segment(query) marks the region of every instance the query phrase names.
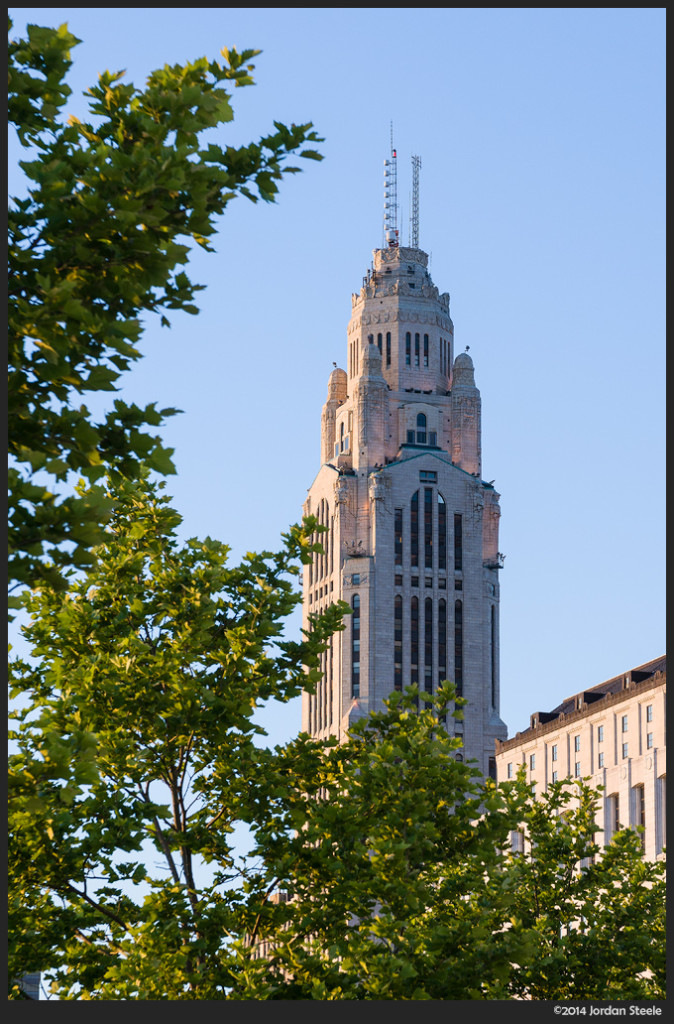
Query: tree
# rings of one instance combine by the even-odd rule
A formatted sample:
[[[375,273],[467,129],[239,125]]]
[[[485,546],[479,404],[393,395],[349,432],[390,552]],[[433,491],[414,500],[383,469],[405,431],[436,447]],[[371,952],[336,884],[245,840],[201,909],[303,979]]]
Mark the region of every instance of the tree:
[[[224,84],[240,88],[253,84],[251,59],[260,51],[222,49],[223,62],[200,60],[153,71],[142,90],[123,82],[123,72],[100,74],[98,84],[89,90],[91,119],[87,122],[61,116],[71,90],[64,81],[71,65],[70,50],[79,42],[63,24],[59,29],[29,25],[26,38],[9,39],[9,120],[28,156],[20,165],[30,185],[27,197],[12,199],[9,212],[9,500],[10,590],[45,579],[54,587],[65,587],[64,567],[88,565],[111,506],[102,486],[93,486],[76,495],[66,484],[74,473],[93,485],[111,468],[123,478],[134,479],[142,463],[162,474],[173,472],[171,453],[151,431],[176,409],[142,408],[119,400],[100,423],[80,400],[96,392],[115,392],[120,377],[140,356],[139,344],[146,314],[158,313],[164,326],[172,309],[197,314],[194,298],[201,286],[192,283],[184,270],[191,243],[210,251],[218,217],[237,195],[274,202],[282,176],[300,169],[285,162],[290,155],[322,159],[309,144],[321,141],[309,124],[286,126],[275,121],[273,132],[238,149],[203,140],[203,134],[234,119],[231,96]]]
[[[272,749],[252,717],[261,700],[286,700],[316,683],[320,653],[348,607],[342,604],[315,618],[300,643],[281,639],[283,619],[299,600],[292,581],[311,549],[315,519],[290,530],[281,553],[248,555],[239,567],[227,566],[227,547],[209,539],[177,543],[179,517],[148,479],[115,484],[105,543],[96,549],[92,566],[63,593],[41,584],[29,598],[32,621],[24,630],[34,658],[13,664],[13,692],[31,696],[17,717],[10,768],[10,978],[39,969],[49,971],[60,999],[506,999],[662,998],[664,991],[664,865],[643,862],[638,837],[631,829],[618,834],[600,857],[594,842],[596,797],[583,782],[560,782],[535,801],[524,778],[498,787],[456,757],[460,742],[439,724],[437,715],[462,716],[461,703],[448,683],[435,696],[435,708],[418,707],[419,694],[393,694],[387,706],[356,723],[343,744],[302,735]],[[250,830],[251,851],[237,855],[234,829]],[[512,831],[524,832],[526,853],[511,851]]]
[[[222,938],[234,931],[241,890],[230,885],[238,876],[230,835],[263,770],[254,741],[261,731],[251,719],[258,704],[273,697],[286,701],[314,683],[325,637],[340,625],[342,607],[315,619],[313,631],[300,642],[280,639],[284,619],[301,598],[292,583],[300,562],[316,547],[311,541],[315,520],[289,530],[281,553],[248,554],[239,567],[227,567],[227,546],[210,539],[179,545],[174,534],[181,519],[145,476],[139,483],[120,482],[108,496],[114,504],[104,543],[95,550],[92,568],[63,592],[40,584],[27,601],[34,621],[24,630],[34,658],[12,664],[12,695],[30,698],[14,715],[18,722],[10,768],[10,978],[53,967],[60,998],[222,998],[230,979]],[[164,870],[154,871],[149,862],[161,856]]]

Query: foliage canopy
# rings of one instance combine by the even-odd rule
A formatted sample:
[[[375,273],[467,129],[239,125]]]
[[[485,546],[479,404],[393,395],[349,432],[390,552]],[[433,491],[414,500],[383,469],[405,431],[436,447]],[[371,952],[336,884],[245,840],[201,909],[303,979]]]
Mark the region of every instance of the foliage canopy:
[[[299,599],[292,580],[312,549],[313,518],[288,532],[282,552],[248,555],[238,567],[227,566],[227,547],[211,539],[177,543],[178,517],[157,487],[145,481],[117,484],[105,543],[95,550],[93,566],[65,593],[40,585],[29,600],[32,623],[25,630],[35,661],[13,664],[14,693],[31,696],[17,717],[10,771],[10,976],[47,968],[60,999],[506,999],[662,998],[664,991],[664,866],[643,861],[637,833],[620,831],[600,858],[595,841],[596,795],[584,784],[565,780],[534,801],[524,778],[498,787],[456,756],[459,741],[438,725],[436,713],[463,714],[449,683],[436,695],[436,709],[417,709],[414,694],[394,694],[386,708],[358,721],[343,744],[300,736],[272,749],[252,716],[262,700],[287,700],[316,683],[320,653],[348,608],[341,604],[316,617],[299,643],[282,639],[283,621]],[[526,854],[511,851],[512,830],[526,833]],[[240,855],[241,828],[249,833],[250,849]]]
[[[173,472],[171,453],[152,430],[178,410],[136,406],[118,399],[100,422],[81,401],[96,392],[115,392],[120,377],[139,357],[144,317],[155,312],[167,326],[169,311],[198,312],[193,298],[201,286],[192,283],[184,269],[193,243],[210,252],[218,218],[236,195],[273,202],[282,176],[300,169],[287,163],[289,155],[321,160],[312,143],[321,142],[310,124],[288,126],[274,121],[273,131],[251,144],[233,148],[214,141],[213,131],[233,120],[231,88],[253,85],[251,61],[259,51],[222,49],[222,61],[201,60],[154,70],[141,90],[123,81],[123,72],[104,72],[89,92],[90,120],[61,116],[71,91],[65,80],[71,65],[70,51],[79,41],[63,24],[58,30],[29,24],[26,38],[9,39],[9,121],[28,157],[19,164],[29,183],[27,196],[9,201],[9,499],[10,590],[41,579],[63,588],[62,568],[90,564],[92,545],[98,542],[110,505],[101,486],[76,494],[63,486],[73,473],[93,484],[110,469],[132,480],[143,463],[161,474]]]

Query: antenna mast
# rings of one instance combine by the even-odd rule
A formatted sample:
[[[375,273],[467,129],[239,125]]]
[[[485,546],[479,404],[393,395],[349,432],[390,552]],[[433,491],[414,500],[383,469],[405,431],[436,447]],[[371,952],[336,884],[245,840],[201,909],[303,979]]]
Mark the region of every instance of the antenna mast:
[[[397,206],[397,155],[393,143],[393,127],[391,122],[391,158],[384,161],[384,231],[386,244],[390,247],[398,247]]]
[[[412,155],[412,165],[413,181],[412,202],[410,247],[419,249],[419,171],[421,167],[421,158],[417,155]]]

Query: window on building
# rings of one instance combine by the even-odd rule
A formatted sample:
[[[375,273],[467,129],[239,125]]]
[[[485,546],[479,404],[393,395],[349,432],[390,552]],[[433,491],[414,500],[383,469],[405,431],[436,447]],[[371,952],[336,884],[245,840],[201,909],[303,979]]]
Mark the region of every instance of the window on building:
[[[645,850],[645,827],[646,823],[645,802],[645,791],[643,785],[638,785],[633,788],[633,819],[632,823],[635,828],[641,829],[641,838],[642,850]]]
[[[454,679],[457,696],[463,696],[463,608],[461,599],[455,602],[454,615]]]
[[[442,496],[438,491],[437,502],[438,524],[438,568],[445,571],[447,563],[447,523],[446,504]],[[442,580],[441,585],[446,581]]]
[[[601,752],[598,755],[598,767],[603,769],[604,765],[604,754],[605,753]]]
[[[622,758],[624,759],[628,757],[628,743],[626,742],[622,744]]]
[[[553,744],[551,748],[551,758],[553,762],[557,761],[558,757],[558,748],[557,744]]]
[[[424,603],[424,689],[428,694],[433,692],[432,678],[433,662],[433,603],[432,598],[427,598]],[[432,705],[426,701],[425,707],[429,709]]]
[[[429,338],[428,334],[424,334],[423,343],[423,351],[424,367],[428,367],[429,363]]]
[[[352,635],[352,682],[351,693],[352,697],[356,698],[360,696],[360,596],[357,594],[352,597],[352,613],[351,617]]]
[[[646,721],[649,722],[653,721],[653,706],[649,704],[646,708]]]
[[[577,762],[576,760],[574,770],[574,774],[576,778],[580,778],[581,774],[581,764],[578,760]]]
[[[406,332],[405,342],[406,348],[406,365],[411,365],[411,332]]]
[[[441,598],[438,603],[438,615],[437,619],[438,637],[438,683],[446,679],[447,673],[447,654],[446,649],[447,627],[447,622],[446,601]]]
[[[507,777],[508,779],[513,778],[513,763],[511,762],[507,764]]]
[[[597,728],[597,740],[599,743],[603,742],[604,738],[604,726],[600,724]]]
[[[418,489],[413,495],[411,500],[410,515],[410,543],[411,565],[418,566],[419,561],[419,492]]]
[[[529,766],[530,770],[535,770],[536,758],[535,754],[531,754],[529,758]]]
[[[394,543],[395,565],[402,565],[403,543],[403,510],[400,508],[394,510]]]
[[[615,793],[608,796],[606,800],[605,810],[606,820],[605,838],[607,842],[621,828],[620,819],[620,808],[619,795]]]
[[[383,338],[381,333],[378,333],[377,338],[377,345],[381,356],[382,353],[383,355]]]
[[[356,586],[360,585],[360,574],[356,573],[352,574],[352,586]]]
[[[558,781],[558,772],[553,770],[552,775],[552,782],[554,783]]]
[[[623,715],[621,719],[621,729],[622,733],[626,733],[628,730],[628,715]]]
[[[455,571],[462,571],[462,555],[463,551],[462,538],[462,516],[459,514],[454,514],[454,565]]]
[[[402,651],[403,633],[403,600],[400,595],[396,595],[394,601],[394,689],[398,691],[402,691],[403,687],[402,673],[403,669],[403,655]]]
[[[574,737],[574,749],[576,752],[580,751],[580,736],[578,735]]]
[[[424,489],[424,567],[427,569],[433,569],[433,489],[428,487]]]
[[[420,481],[425,482],[437,482],[437,471],[423,471],[423,470],[419,472],[419,477]]]
[[[417,368],[420,364],[420,337],[419,333],[415,333],[415,365]]]
[[[653,742],[653,734],[654,733],[651,732],[647,733],[646,741],[646,745],[648,749],[654,748],[653,747],[654,743]]]
[[[386,367],[390,366],[391,362],[391,333],[387,331],[386,336]]]
[[[419,413],[416,418],[416,443],[422,445],[426,445],[427,441],[427,434],[426,430],[427,426],[427,418],[425,414]]]

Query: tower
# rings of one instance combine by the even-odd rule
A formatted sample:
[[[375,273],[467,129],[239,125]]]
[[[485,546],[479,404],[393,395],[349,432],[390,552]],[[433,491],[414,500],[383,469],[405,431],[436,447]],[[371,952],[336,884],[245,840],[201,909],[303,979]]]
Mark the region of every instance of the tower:
[[[328,531],[319,535],[325,551],[304,568],[304,628],[308,628],[309,615],[342,598],[354,612],[345,618],[346,629],[334,636],[322,662],[323,676],[315,695],[303,694],[302,729],[316,736],[343,735],[353,720],[380,707],[392,691],[417,683],[421,695],[434,692],[440,680],[451,679],[467,702],[464,723],[447,717],[447,727],[463,737],[465,759],[475,759],[483,774],[494,773],[495,738],[505,739],[508,731],[499,716],[499,573],[503,556],[498,552],[499,494],[481,478],[481,402],[469,353],[454,354],[454,334],[447,293],[440,294],[428,271],[428,255],[419,248],[399,246],[395,207],[396,153],[386,163],[385,246],[373,251],[373,264],[352,300],[352,314],[348,325],[346,370],[336,367],[330,375],[321,424],[322,465],[308,492],[303,513],[315,515]]]

